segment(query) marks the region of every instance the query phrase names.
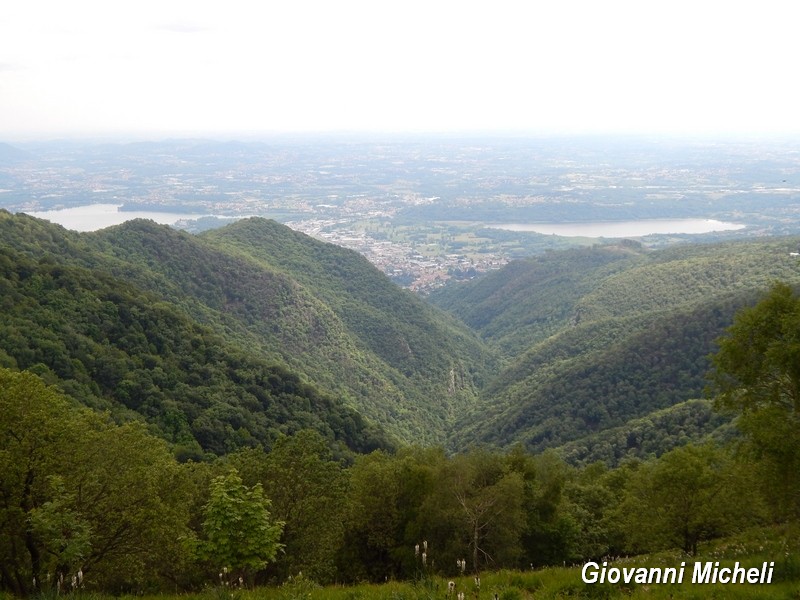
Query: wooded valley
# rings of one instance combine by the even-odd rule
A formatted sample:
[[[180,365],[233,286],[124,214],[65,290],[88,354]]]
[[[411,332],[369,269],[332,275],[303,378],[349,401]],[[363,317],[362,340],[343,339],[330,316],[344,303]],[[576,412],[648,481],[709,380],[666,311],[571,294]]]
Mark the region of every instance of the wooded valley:
[[[550,253],[519,261],[474,281],[447,287],[425,300],[395,286],[361,256],[263,219],[248,219],[195,236],[142,220],[81,235],[33,218],[0,212],[0,588],[20,596],[75,587],[115,593],[191,590],[221,582],[251,585],[284,582],[300,573],[318,584],[375,581],[560,565],[611,556],[677,549],[692,557],[709,540],[754,528],[796,523],[799,509],[800,310],[798,238],[773,238],[652,250],[628,241]]]

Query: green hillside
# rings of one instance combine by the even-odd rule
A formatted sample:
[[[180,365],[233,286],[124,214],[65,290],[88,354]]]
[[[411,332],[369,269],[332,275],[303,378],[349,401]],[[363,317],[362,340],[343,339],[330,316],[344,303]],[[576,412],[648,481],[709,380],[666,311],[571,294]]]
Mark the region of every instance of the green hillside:
[[[455,416],[476,401],[476,384],[491,357],[479,340],[462,326],[391,283],[359,255],[315,240],[259,218],[232,227],[230,239],[194,236],[146,221],[134,221],[94,233],[77,234],[32,218],[4,213],[0,223],[4,233],[2,246],[14,251],[13,264],[23,257],[106,276],[148,297],[152,306],[162,303],[199,327],[203,327],[250,358],[282,368],[305,386],[312,386],[397,439],[425,443],[441,443]],[[235,244],[240,235],[281,242],[273,246],[254,244],[251,257]]]
[[[628,243],[623,245],[573,249],[549,253],[526,260],[513,261],[504,268],[486,275],[472,282],[445,287],[433,293],[429,298],[433,303],[451,312],[508,356],[515,356],[525,351],[532,345],[560,331],[580,316],[576,314],[576,305],[608,277],[618,271],[628,268],[642,258],[644,251],[637,243]]]
[[[267,219],[249,219],[195,236],[147,221],[133,221],[93,233],[78,234],[40,220],[2,213],[0,219],[5,267],[18,275],[7,280],[4,363],[22,369],[34,366],[86,404],[143,414],[161,429],[165,402],[183,402],[174,387],[193,374],[171,375],[168,383],[152,381],[156,368],[180,371],[149,337],[166,318],[180,334],[166,330],[171,354],[180,338],[208,338],[227,358],[196,358],[185,364],[230,363],[233,355],[293,380],[295,386],[360,419],[353,433],[342,432],[320,411],[313,426],[355,448],[383,445],[388,437],[403,443],[442,444],[455,451],[479,444],[505,448],[518,442],[532,450],[565,447],[576,462],[600,455],[612,463],[629,450],[597,450],[604,431],[623,431],[632,421],[703,396],[710,352],[738,309],[754,302],[776,279],[800,285],[800,264],[791,254],[799,240],[790,238],[708,245],[687,245],[651,252],[633,241],[555,252],[513,263],[476,281],[443,289],[426,302],[395,285],[359,254],[311,238]],[[181,430],[192,447],[215,452],[271,439],[280,428],[269,418],[256,430],[217,415],[213,433],[202,433],[188,404],[180,404]],[[58,320],[86,321],[88,306],[106,306],[109,301],[117,307],[105,319],[127,319],[120,328],[131,326],[130,314],[144,314],[138,326],[146,343],[129,332],[113,338],[103,329],[84,330]],[[87,355],[115,353],[82,350],[75,337],[124,352],[131,366],[119,366],[120,378],[104,385],[102,368],[84,365]],[[64,310],[43,293],[56,289],[65,300]],[[129,392],[150,399],[151,383],[158,392],[147,402],[122,397]],[[60,349],[52,356],[38,344],[46,340]],[[683,437],[679,427],[671,437],[676,444],[702,432]],[[669,442],[659,442],[659,452],[669,448]],[[240,397],[240,390],[218,394]]]
[[[602,430],[561,446],[557,450],[568,464],[587,466],[599,461],[611,466],[616,466],[633,459],[645,460],[660,456],[678,445],[702,443],[710,438],[722,442],[737,438],[739,434],[734,422],[726,415],[714,410],[713,401],[706,399],[696,399],[679,403],[664,409],[652,412],[643,417],[629,420],[620,426]]]
[[[297,375],[246,352],[196,322],[178,308],[105,273],[62,264],[52,254],[36,261],[4,246],[0,250],[0,294],[3,318],[0,324],[0,362],[3,366],[38,373],[46,382],[57,385],[73,399],[91,407],[108,411],[122,421],[143,417],[163,437],[174,444],[177,454],[187,458],[201,458],[204,451],[220,455],[241,446],[270,445],[280,435],[311,427],[358,452],[387,445],[386,436],[337,399],[300,380]]]
[[[777,280],[800,284],[800,263],[788,253],[798,246],[796,238],[752,242],[685,246],[650,252],[630,243],[554,253],[517,262],[482,279],[440,291],[431,299],[468,323],[503,354],[507,365],[484,389],[481,404],[454,429],[453,446],[460,447],[478,442],[502,447],[519,441],[534,450],[565,445],[693,398],[703,398],[709,355],[738,308],[753,303]]]
[[[362,256],[344,248],[312,239],[275,222],[262,219],[246,219],[227,227],[206,232],[202,237],[224,251],[237,253],[256,261],[259,266],[289,276],[318,301],[325,304],[343,324],[358,350],[381,365],[378,371],[425,415],[433,431],[450,427],[453,418],[474,402],[477,386],[485,379],[487,371],[495,365],[493,356],[474,334],[460,323],[432,307],[410,292],[400,289]]]
[[[632,242],[551,254],[519,262],[473,283],[440,292],[435,299],[476,329],[392,285],[363,258],[259,218],[218,231],[194,236],[143,220],[84,235],[33,218],[0,211],[0,497],[0,596],[41,597],[70,593],[198,593],[207,598],[247,594],[240,589],[280,582],[280,596],[309,598],[320,584],[411,580],[426,596],[446,594],[437,577],[474,595],[516,600],[524,591],[499,588],[493,570],[550,568],[523,595],[617,595],[652,592],[647,588],[586,587],[565,565],[593,561],[637,565],[646,552],[680,565],[703,557],[775,565],[776,583],[796,582],[800,572],[795,543],[800,506],[800,362],[800,265],[792,255],[796,238],[650,251]]]

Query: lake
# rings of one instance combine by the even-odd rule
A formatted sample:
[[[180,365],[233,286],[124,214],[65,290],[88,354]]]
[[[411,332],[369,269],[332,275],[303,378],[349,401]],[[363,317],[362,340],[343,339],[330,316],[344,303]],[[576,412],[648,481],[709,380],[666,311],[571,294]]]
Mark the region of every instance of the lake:
[[[744,229],[747,225],[710,219],[650,219],[650,220],[562,223],[516,223],[487,225],[487,227],[518,232],[531,232],[568,237],[612,238],[638,237],[655,234],[696,234]],[[120,211],[121,204],[94,204],[55,210],[27,212],[32,216],[53,222],[75,231],[92,231],[118,224],[137,218],[149,219],[161,224],[172,225],[183,219],[196,219],[213,215],[203,214],[162,212],[154,211]]]
[[[34,217],[44,219],[76,231],[93,231],[115,225],[138,218],[149,219],[161,224],[172,225],[182,219],[196,219],[211,215],[184,213],[177,213],[150,211],[119,211],[122,205],[112,204],[95,204],[55,210],[25,212]]]
[[[737,230],[745,228],[745,224],[726,222],[710,219],[649,219],[651,220],[563,223],[517,223],[488,225],[486,227],[518,232],[531,232],[569,237],[614,238],[639,237],[655,234],[696,234]]]

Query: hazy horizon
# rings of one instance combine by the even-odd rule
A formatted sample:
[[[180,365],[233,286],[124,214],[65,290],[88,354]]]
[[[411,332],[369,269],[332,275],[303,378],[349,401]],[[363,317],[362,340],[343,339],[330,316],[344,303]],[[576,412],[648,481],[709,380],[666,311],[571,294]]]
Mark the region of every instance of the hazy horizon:
[[[675,132],[555,132],[516,130],[464,130],[450,131],[358,130],[275,131],[267,132],[227,131],[213,132],[140,132],[71,132],[59,134],[48,132],[40,132],[3,136],[0,132],[0,143],[21,148],[64,144],[90,147],[107,145],[190,143],[235,144],[314,143],[393,143],[430,141],[473,141],[477,142],[506,141],[553,143],[563,142],[588,143],[595,142],[620,144],[633,143],[650,145],[664,143],[690,147],[696,144],[728,145],[741,143],[778,144],[800,145],[800,137],[793,132]]]
[[[238,0],[224,4],[183,0],[125,2],[33,0],[8,6],[0,25],[0,140],[35,140],[66,138],[119,139],[164,139],[169,138],[254,139],[288,134],[339,135],[443,134],[448,135],[658,135],[704,137],[789,135],[800,132],[800,115],[795,109],[800,83],[794,76],[794,30],[785,3],[675,2],[655,4],[621,0],[600,3],[583,0],[533,4],[503,1],[490,4],[422,1],[379,3],[350,0],[334,3],[307,0],[270,6]]]

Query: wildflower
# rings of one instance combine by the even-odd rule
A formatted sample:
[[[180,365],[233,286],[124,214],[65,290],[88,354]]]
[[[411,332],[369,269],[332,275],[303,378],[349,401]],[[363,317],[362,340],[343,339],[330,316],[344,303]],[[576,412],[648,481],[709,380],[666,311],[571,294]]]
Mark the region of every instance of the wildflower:
[[[428,543],[425,539],[423,542],[423,547],[425,552],[427,552],[428,548]]]
[[[474,580],[476,588],[480,589],[480,578],[481,577],[475,576]]]
[[[455,588],[455,582],[453,581],[449,581],[448,584],[448,595],[452,594],[454,592]]]
[[[423,552],[421,556],[423,566],[425,566],[427,562],[427,553],[425,552]]]
[[[419,554],[420,549],[420,545],[418,544],[416,544],[415,547],[415,556],[416,558]]]

